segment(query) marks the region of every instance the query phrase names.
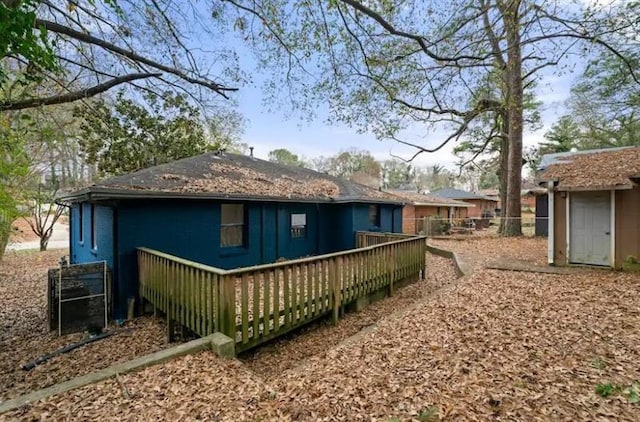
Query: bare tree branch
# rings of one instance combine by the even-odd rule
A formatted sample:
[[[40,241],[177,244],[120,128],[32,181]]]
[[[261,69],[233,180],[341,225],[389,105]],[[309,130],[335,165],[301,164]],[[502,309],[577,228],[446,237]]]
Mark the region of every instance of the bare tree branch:
[[[83,33],[63,25],[51,21],[40,19],[36,19],[34,23],[34,28],[44,27],[46,30],[73,38],[86,43],[95,45],[138,63],[144,64],[158,70],[172,74],[185,81],[194,84],[206,87],[226,98],[228,98],[225,92],[232,91],[237,91],[237,88],[226,87],[223,85],[205,79],[195,78],[176,68],[164,65],[133,52],[124,49],[116,45],[102,39],[93,36],[88,33]]]
[[[32,98],[25,100],[18,101],[0,102],[0,111],[19,110],[41,106],[67,103],[91,97],[106,91],[118,85],[141,79],[162,76],[158,73],[139,73],[121,76],[110,80],[104,83],[89,88],[60,95],[56,95],[43,98]]]

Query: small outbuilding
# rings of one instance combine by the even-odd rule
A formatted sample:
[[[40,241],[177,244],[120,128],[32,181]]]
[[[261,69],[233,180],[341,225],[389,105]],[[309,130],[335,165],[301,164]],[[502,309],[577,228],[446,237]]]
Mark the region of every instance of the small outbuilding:
[[[548,263],[555,265],[582,264],[621,268],[626,258],[640,258],[640,147],[594,150],[543,158],[543,167],[538,177],[539,183],[547,187],[549,224],[548,243]]]
[[[436,197],[461,201],[474,205],[474,208],[469,208],[467,217],[476,219],[481,218],[489,218],[495,216],[496,209],[498,208],[498,200],[481,194],[453,188],[446,188],[430,192],[430,194]]]
[[[445,198],[436,197],[432,195],[419,193],[411,191],[395,190],[388,190],[388,192],[400,198],[405,204],[403,208],[403,233],[408,234],[426,233],[427,231],[424,226],[424,221],[429,218],[437,218],[445,220],[462,219],[468,217],[468,210],[475,207],[475,205],[461,201]]]
[[[72,264],[105,260],[113,275],[114,318],[123,318],[128,299],[138,294],[136,247],[147,247],[222,269],[228,269],[271,263],[281,259],[289,259],[354,249],[356,231],[402,232],[402,200],[387,193],[312,170],[273,163],[249,156],[217,152],[212,152],[112,178],[60,198],[59,201],[70,206],[70,260]]]

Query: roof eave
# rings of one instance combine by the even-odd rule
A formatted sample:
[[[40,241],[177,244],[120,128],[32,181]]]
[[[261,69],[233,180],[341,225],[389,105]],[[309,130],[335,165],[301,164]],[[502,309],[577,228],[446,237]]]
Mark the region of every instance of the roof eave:
[[[464,204],[432,203],[424,203],[414,202],[413,205],[416,206],[426,206],[447,207],[466,208],[477,207],[473,204]]]
[[[85,201],[96,201],[114,199],[185,199],[192,200],[205,199],[272,202],[294,202],[317,203],[343,203],[354,202],[381,203],[399,205],[403,204],[399,201],[392,201],[381,199],[357,197],[334,198],[328,197],[323,198],[319,197],[312,197],[308,198],[300,197],[278,197],[228,194],[204,193],[165,192],[161,191],[143,190],[134,191],[130,190],[99,187],[89,187],[69,194],[60,196],[56,201],[70,203]]]
[[[598,191],[624,190],[629,190],[635,187],[631,184],[626,184],[622,185],[598,186],[560,186],[562,185],[557,186],[556,191],[573,192]]]

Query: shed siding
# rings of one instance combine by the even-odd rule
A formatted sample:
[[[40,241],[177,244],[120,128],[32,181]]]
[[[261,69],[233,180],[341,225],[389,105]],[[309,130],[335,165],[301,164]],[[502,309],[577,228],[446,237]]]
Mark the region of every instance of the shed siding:
[[[630,256],[640,259],[640,188],[637,187],[631,190],[624,190],[616,191],[615,196],[615,209],[616,213],[615,218],[616,223],[615,234],[616,238],[615,259],[615,268],[621,268],[625,260]]]
[[[566,233],[567,229],[566,214],[566,204],[567,200],[566,197],[562,197],[560,193],[554,192],[554,265],[565,265],[568,263],[567,252],[567,244]]]

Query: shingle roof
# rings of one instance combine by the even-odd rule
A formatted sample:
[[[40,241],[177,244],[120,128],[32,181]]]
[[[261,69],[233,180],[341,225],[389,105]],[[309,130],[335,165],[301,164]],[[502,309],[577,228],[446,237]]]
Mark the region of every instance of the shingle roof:
[[[493,201],[497,201],[495,199],[482,195],[458,189],[452,188],[446,188],[431,192],[431,195],[442,198],[446,198],[458,200],[476,200],[481,199]]]
[[[388,190],[387,192],[400,198],[414,205],[433,206],[467,207],[475,207],[475,205],[447,198],[438,197],[426,194],[421,194],[416,192],[399,190]]]
[[[616,147],[614,148],[585,150],[564,152],[557,153],[545,154],[542,156],[539,164],[537,170],[542,171],[551,165],[556,163],[561,162],[572,156],[579,155],[589,154],[601,152],[608,152],[630,148],[632,147]]]
[[[557,181],[558,190],[588,190],[632,188],[635,184],[631,179],[640,177],[640,147],[622,148],[589,151],[588,153],[577,154],[562,157],[553,164],[549,165],[537,178],[541,181]]]
[[[90,195],[102,199],[113,197],[192,197],[196,198],[209,197],[237,199],[276,200],[299,200],[311,202],[378,202],[401,203],[398,198],[372,188],[322,173],[303,168],[279,164],[243,155],[227,153],[221,154],[212,152],[167,163],[109,179],[60,198],[64,200],[73,200],[80,196]]]

